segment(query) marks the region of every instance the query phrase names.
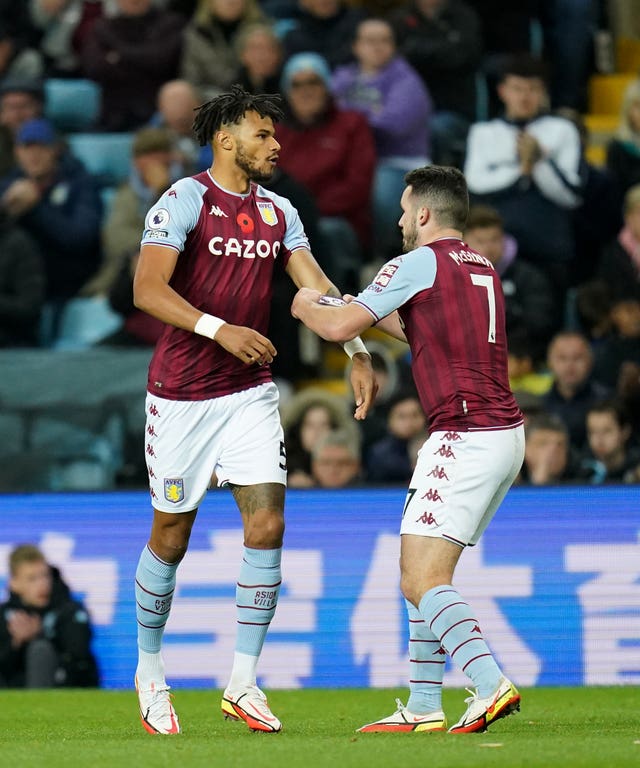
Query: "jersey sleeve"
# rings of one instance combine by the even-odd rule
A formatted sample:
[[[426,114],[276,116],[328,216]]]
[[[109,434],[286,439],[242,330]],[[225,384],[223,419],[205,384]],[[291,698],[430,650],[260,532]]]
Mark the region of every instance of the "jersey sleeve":
[[[390,260],[381,268],[374,279],[353,301],[367,310],[374,318],[376,322],[405,304],[419,292],[432,287],[435,281],[437,264],[435,253],[431,248],[424,246]]]
[[[181,252],[184,248],[186,237],[195,227],[200,215],[205,187],[192,178],[185,178],[178,181],[160,197],[147,213],[141,245],[149,244],[170,246]]]
[[[301,220],[297,210],[287,198],[278,197],[277,203],[285,215],[286,227],[283,243],[284,247],[291,253],[297,249],[302,248],[310,250],[309,241],[307,237]]]

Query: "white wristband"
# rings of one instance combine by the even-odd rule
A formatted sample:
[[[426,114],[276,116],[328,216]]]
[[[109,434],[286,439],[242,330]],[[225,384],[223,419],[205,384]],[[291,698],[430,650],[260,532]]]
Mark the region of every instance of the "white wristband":
[[[204,313],[198,320],[194,328],[194,332],[198,334],[213,340],[220,327],[225,324],[225,321],[215,316]]]
[[[358,336],[351,340],[343,343],[342,347],[351,360],[355,354],[359,353],[363,353],[369,355],[369,353],[361,338]]]

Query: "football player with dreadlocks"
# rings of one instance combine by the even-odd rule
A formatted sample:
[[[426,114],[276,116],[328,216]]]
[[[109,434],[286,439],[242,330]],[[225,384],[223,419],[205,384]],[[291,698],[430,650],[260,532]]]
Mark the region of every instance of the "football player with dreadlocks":
[[[272,177],[280,149],[273,126],[282,116],[276,95],[251,95],[238,86],[198,108],[193,129],[201,145],[212,144],[212,168],[174,183],[148,212],[133,289],[136,306],[167,323],[150,362],[146,408],[146,451],[153,515],[150,539],[140,555],[135,582],[138,635],[136,683],[143,726],[151,733],[178,734],[180,725],[169,694],[161,651],[162,637],[175,589],[177,567],[185,555],[198,508],[212,480],[231,489],[243,522],[244,548],[236,590],[237,618],[236,643],[231,675],[221,703],[223,716],[244,721],[253,731],[278,732],[282,727],[256,683],[256,666],[276,607],[281,580],[286,458],[278,408],[278,392],[268,367],[277,353],[267,334],[274,269],[284,269],[298,287],[310,287],[337,298],[341,295],[313,258],[299,215],[288,200],[259,185]],[[367,351],[359,337],[343,345],[354,362],[351,380],[355,397],[355,419],[364,419],[375,397],[376,385]]]

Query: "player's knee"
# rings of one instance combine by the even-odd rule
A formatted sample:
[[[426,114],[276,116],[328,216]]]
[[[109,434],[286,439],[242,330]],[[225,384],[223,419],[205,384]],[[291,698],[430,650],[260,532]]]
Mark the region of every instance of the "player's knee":
[[[417,608],[425,594],[433,588],[451,583],[451,579],[443,573],[436,572],[415,574],[402,572],[400,587],[404,597]]]
[[[150,548],[158,557],[168,563],[174,564],[180,562],[184,557],[187,552],[190,534],[190,527],[179,524],[154,527],[150,543]]]
[[[260,549],[274,549],[282,546],[285,525],[283,516],[280,514],[266,514],[257,516],[252,519],[252,523],[245,532],[245,544],[247,547]]]
[[[419,604],[421,596],[420,597],[416,582],[412,575],[403,573],[401,577],[400,585],[401,591],[405,599],[411,603],[417,608]]]

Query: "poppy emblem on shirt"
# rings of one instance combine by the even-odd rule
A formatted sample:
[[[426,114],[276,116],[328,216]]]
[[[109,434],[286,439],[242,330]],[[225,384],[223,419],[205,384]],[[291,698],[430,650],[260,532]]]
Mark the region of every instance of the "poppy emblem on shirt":
[[[250,216],[245,213],[241,213],[236,216],[236,221],[242,232],[246,234],[253,232],[255,225],[253,220]]]
[[[170,222],[170,214],[165,208],[159,208],[158,209],[151,211],[149,215],[148,225],[150,229],[162,229]]]
[[[178,503],[184,499],[184,482],[182,478],[164,478],[164,495],[166,500],[173,503]]]
[[[277,216],[274,208],[272,203],[267,201],[258,201],[256,203],[262,219],[265,223],[271,226],[275,226],[277,223]]]

